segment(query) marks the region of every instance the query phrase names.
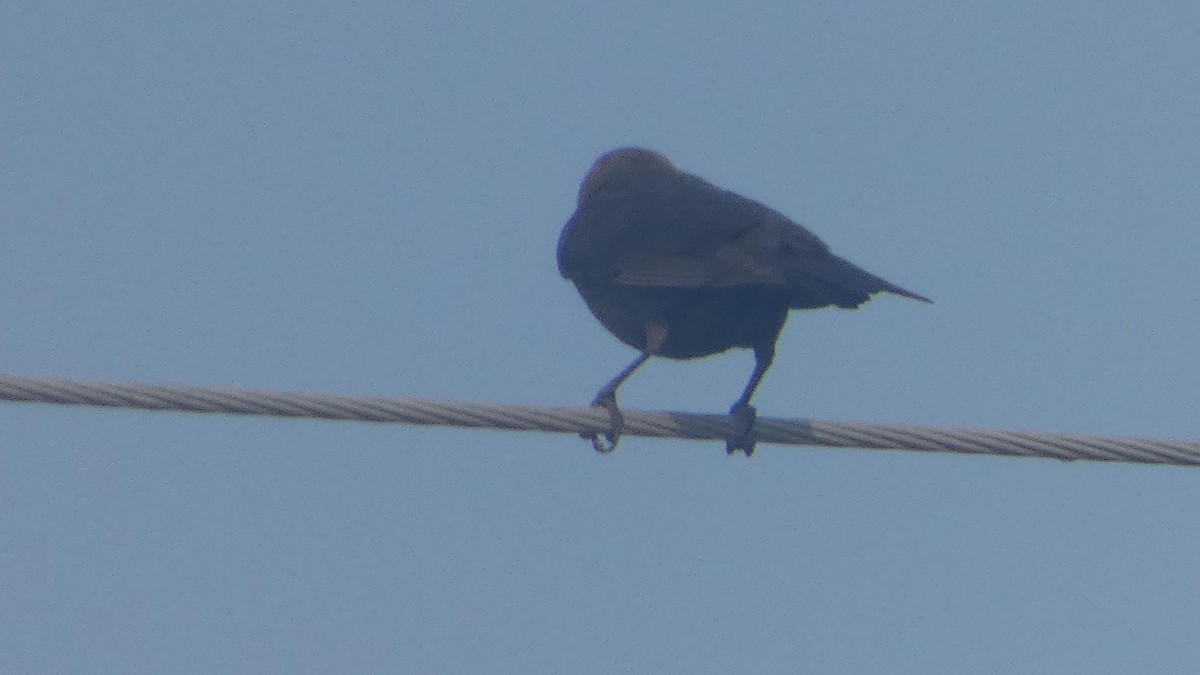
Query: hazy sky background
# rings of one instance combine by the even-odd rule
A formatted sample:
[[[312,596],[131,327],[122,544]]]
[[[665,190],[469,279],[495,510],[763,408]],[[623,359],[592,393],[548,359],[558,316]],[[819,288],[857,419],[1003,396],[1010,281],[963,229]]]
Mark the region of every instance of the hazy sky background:
[[[1195,3],[709,3],[599,3],[7,3],[0,18],[0,373],[554,405],[582,405],[635,354],[604,332],[554,266],[555,242],[589,163],[609,148],[636,143],[662,151],[683,168],[772,205],[820,234],[840,255],[936,301],[934,306],[882,296],[860,310],[793,313],[757,402],[761,415],[1198,439],[1199,388],[1200,6]],[[1190,469],[762,445],[753,459],[726,457],[721,444],[629,438],[609,457],[574,436],[104,410],[0,402],[0,670],[5,672],[196,673],[473,672],[1186,673],[1200,660],[1200,472]],[[745,351],[688,363],[652,361],[621,392],[626,407],[722,413],[742,389],[753,359]]]

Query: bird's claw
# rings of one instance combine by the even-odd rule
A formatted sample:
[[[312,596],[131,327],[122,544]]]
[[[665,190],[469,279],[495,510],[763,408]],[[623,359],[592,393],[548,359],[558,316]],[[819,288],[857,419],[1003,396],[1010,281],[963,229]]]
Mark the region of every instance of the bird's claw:
[[[748,405],[744,405],[731,408],[729,415],[729,431],[726,441],[726,453],[731,456],[737,451],[742,450],[748,458],[753,454],[757,440],[753,428],[757,418],[757,413],[755,407]]]
[[[623,417],[617,405],[615,391],[603,390],[591,401],[591,406],[604,408],[609,414],[609,429],[603,435],[607,442],[601,438],[601,434],[593,433],[580,433],[581,437],[589,439],[597,452],[603,454],[611,453],[616,448],[623,430]]]

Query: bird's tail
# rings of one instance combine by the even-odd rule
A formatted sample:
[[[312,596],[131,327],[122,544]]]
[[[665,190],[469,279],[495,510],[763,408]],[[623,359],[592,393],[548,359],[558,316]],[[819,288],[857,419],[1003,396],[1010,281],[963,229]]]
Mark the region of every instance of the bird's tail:
[[[789,306],[797,309],[821,307],[831,305],[847,308],[857,307],[868,300],[874,293],[887,292],[925,302],[932,303],[930,299],[891,283],[866,271],[850,262],[835,255],[828,255],[815,259],[808,259],[788,270]]]

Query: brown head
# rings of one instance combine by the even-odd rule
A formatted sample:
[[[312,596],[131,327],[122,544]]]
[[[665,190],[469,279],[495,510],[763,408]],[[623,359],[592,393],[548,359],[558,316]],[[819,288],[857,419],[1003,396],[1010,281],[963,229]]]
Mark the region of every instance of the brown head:
[[[662,154],[643,148],[627,147],[613,150],[599,157],[589,171],[581,184],[577,202],[582,203],[586,198],[596,195],[606,186],[612,183],[614,179],[636,176],[641,173],[653,171],[677,171],[676,167]]]

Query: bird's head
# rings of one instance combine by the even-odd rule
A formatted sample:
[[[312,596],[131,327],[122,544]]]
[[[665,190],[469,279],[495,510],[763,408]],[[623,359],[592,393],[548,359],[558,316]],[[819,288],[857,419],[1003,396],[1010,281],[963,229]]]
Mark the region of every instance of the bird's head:
[[[648,172],[663,171],[676,172],[676,168],[664,155],[644,148],[628,147],[613,150],[599,157],[588,172],[581,184],[578,197],[579,204],[599,193],[616,180],[636,179],[640,175]]]

